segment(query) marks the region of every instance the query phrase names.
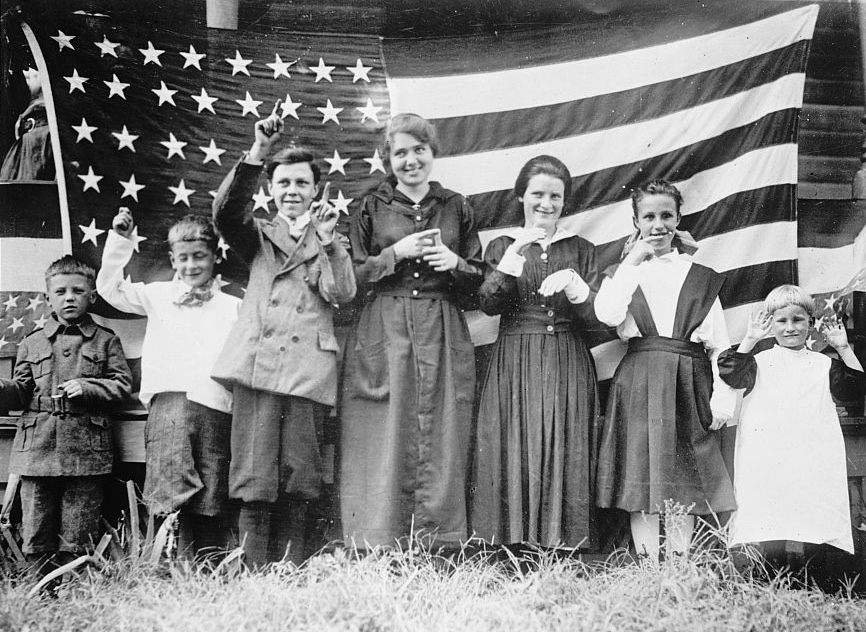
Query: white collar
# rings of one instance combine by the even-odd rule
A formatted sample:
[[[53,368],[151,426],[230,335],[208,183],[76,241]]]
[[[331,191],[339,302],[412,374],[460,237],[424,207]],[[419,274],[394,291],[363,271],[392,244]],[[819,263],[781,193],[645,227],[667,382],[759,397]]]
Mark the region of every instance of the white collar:
[[[302,231],[311,221],[309,210],[302,214],[302,215],[295,218],[290,217],[278,211],[277,216],[286,222],[290,228],[297,231]]]
[[[577,234],[557,224],[555,232],[548,245],[564,239],[576,236]],[[521,225],[517,227],[513,227],[505,231],[503,234],[514,239],[516,239],[523,228]]]

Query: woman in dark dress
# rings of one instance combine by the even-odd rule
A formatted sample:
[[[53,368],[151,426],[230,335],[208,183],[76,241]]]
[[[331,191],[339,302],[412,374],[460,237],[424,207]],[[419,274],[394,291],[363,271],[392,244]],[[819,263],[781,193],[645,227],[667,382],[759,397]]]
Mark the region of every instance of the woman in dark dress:
[[[471,494],[471,523],[475,535],[489,542],[507,544],[524,542],[544,546],[586,547],[590,532],[592,452],[597,398],[596,372],[592,358],[580,334],[581,327],[596,322],[591,305],[598,285],[594,245],[557,225],[571,190],[571,175],[563,163],[552,156],[537,156],[524,165],[517,178],[513,192],[524,208],[525,225],[491,241],[484,257],[490,271],[480,290],[481,310],[490,315],[501,315],[498,340],[485,376],[480,402]]]
[[[386,132],[385,151],[392,177],[366,198],[352,219],[350,239],[359,295],[366,299],[355,330],[347,342],[342,395],[341,480],[342,522],[347,541],[359,547],[394,544],[396,540],[413,533],[434,537],[439,544],[456,544],[467,538],[465,489],[475,382],[474,351],[461,305],[464,300],[474,295],[483,279],[480,245],[471,208],[464,197],[428,179],[439,145],[433,125],[417,115],[403,114],[393,117]]]

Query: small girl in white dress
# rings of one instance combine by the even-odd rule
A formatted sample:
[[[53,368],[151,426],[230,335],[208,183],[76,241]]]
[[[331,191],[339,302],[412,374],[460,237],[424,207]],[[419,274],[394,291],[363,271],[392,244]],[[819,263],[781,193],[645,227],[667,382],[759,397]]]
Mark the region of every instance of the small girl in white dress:
[[[804,289],[793,285],[783,285],[770,292],[761,311],[751,317],[746,335],[736,351],[724,351],[718,360],[720,377],[732,387],[745,389],[735,451],[734,489],[738,508],[731,520],[729,545],[787,540],[828,545],[853,553],[844,441],[832,396],[846,400],[861,396],[864,390],[864,370],[849,344],[844,326],[836,319],[821,326],[826,340],[839,353],[839,361],[810,350],[806,343],[815,312],[813,299]],[[755,351],[756,344],[769,334],[775,338],[776,344],[765,350]]]

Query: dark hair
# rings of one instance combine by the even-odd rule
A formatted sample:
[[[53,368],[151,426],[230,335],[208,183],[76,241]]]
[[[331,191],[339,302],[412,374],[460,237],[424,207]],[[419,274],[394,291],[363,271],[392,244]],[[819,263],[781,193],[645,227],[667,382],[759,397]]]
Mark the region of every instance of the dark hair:
[[[45,275],[46,287],[53,276],[75,274],[83,276],[90,282],[91,289],[95,288],[95,283],[96,273],[94,268],[70,255],[66,255],[61,258],[51,263],[45,271]]]
[[[646,195],[668,195],[674,200],[676,205],[677,215],[681,215],[681,208],[683,201],[683,197],[678,188],[665,179],[654,179],[639,186],[632,190],[631,197],[634,217],[637,218],[638,212],[638,204]]]
[[[400,113],[391,118],[385,131],[383,149],[383,163],[390,168],[390,150],[395,134],[404,133],[411,135],[420,142],[429,145],[434,156],[438,155],[440,149],[438,135],[434,125],[419,115],[412,113]]]
[[[570,198],[572,187],[572,182],[570,172],[563,162],[553,156],[547,155],[540,155],[531,159],[523,165],[517,177],[514,187],[514,192],[517,197],[522,197],[532,177],[541,174],[549,175],[562,181],[564,185],[564,192],[563,201],[566,202]]]
[[[307,148],[300,146],[290,146],[274,155],[268,162],[266,166],[266,172],[268,180],[272,180],[273,174],[276,168],[280,165],[289,165],[301,163],[309,163],[314,177],[314,184],[318,184],[321,176],[321,170],[319,165],[317,164],[315,155]]]
[[[185,216],[173,225],[172,225],[168,232],[167,239],[170,249],[176,242],[204,241],[212,252],[216,252],[219,243],[219,239],[212,221],[206,217],[189,214]]]

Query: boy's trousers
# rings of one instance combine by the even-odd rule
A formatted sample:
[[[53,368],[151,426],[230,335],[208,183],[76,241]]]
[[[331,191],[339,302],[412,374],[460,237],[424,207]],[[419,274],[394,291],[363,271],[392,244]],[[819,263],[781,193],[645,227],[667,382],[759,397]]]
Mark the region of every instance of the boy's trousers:
[[[46,477],[22,476],[20,489],[23,515],[23,553],[28,554],[48,554],[60,551],[75,553],[82,553],[98,539],[106,479],[106,475],[70,476]]]

